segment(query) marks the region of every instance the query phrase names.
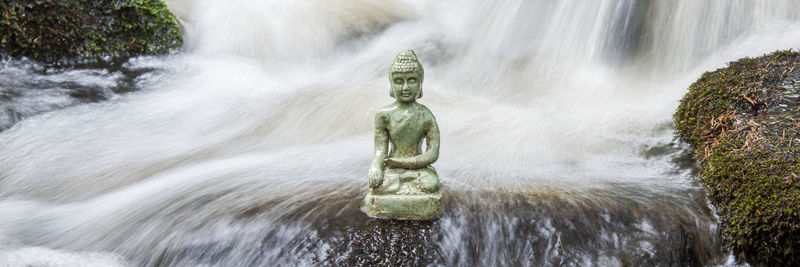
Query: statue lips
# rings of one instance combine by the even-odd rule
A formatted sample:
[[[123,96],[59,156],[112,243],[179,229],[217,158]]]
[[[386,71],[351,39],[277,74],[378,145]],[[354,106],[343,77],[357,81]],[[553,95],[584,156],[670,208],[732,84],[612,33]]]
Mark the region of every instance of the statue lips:
[[[400,97],[399,95],[400,100],[404,101],[405,102],[409,102],[413,100],[415,100],[412,96],[410,90],[401,90],[400,93]]]

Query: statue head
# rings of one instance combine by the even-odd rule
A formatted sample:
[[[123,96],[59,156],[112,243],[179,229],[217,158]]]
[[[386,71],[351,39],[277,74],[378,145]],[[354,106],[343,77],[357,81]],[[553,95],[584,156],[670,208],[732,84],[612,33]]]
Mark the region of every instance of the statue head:
[[[415,54],[412,49],[405,49],[396,56],[390,67],[390,79],[391,85],[390,96],[404,103],[417,101],[415,100],[422,97],[422,84],[424,76],[424,71]]]

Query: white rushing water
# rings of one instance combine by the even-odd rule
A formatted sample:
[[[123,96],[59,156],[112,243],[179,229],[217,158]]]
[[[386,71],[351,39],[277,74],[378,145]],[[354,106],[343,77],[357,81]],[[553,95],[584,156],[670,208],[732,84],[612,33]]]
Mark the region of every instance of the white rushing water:
[[[442,153],[435,167],[454,202],[434,228],[438,235],[436,261],[445,264],[506,264],[515,262],[617,265],[632,261],[611,251],[630,251],[632,257],[654,257],[673,248],[660,246],[675,220],[697,228],[695,235],[718,237],[715,224],[691,170],[675,162],[682,150],[672,143],[671,116],[686,88],[703,72],[724,66],[727,61],[800,46],[800,1],[608,1],[365,1],[172,0],[167,2],[185,25],[185,49],[168,57],[131,59],[125,67],[158,69],[157,74],[141,76],[134,81],[141,90],[102,102],[80,105],[27,118],[0,134],[0,261],[37,263],[60,257],[76,257],[91,265],[144,264],[264,264],[274,262],[316,263],[335,262],[335,241],[311,248],[304,246],[327,234],[315,224],[357,207],[366,186],[366,171],[372,155],[372,117],[378,108],[391,102],[387,72],[394,55],[404,48],[414,48],[426,70],[423,102],[436,114],[442,133]],[[611,247],[565,251],[561,242],[583,242],[564,233],[557,222],[572,213],[592,224],[610,226],[582,233]],[[563,211],[535,211],[540,220],[524,221],[526,210],[497,208],[515,202],[506,197],[487,197],[479,192],[519,194],[536,204],[555,197],[573,205]],[[458,252],[471,249],[471,221],[480,220],[485,244],[477,259],[466,259]],[[70,72],[50,78],[116,82],[118,75]],[[31,106],[70,102],[54,96],[39,95],[22,104]],[[518,234],[527,224],[543,239],[526,244]],[[712,241],[693,240],[711,252],[719,248]],[[718,254],[698,262],[722,264]],[[633,221],[614,223],[616,217],[632,216]],[[663,207],[667,217],[637,215],[660,212]],[[255,217],[240,224],[242,213]],[[655,147],[671,152],[651,155]],[[7,66],[0,76],[16,70]],[[504,244],[520,248],[510,252]]]

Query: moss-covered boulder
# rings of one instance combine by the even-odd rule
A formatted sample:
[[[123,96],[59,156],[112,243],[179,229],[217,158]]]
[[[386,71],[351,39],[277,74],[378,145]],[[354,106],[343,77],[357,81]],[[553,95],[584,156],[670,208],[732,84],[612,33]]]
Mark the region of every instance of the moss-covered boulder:
[[[755,58],[746,58],[730,63],[728,67],[705,73],[692,85],[680,104],[673,118],[678,136],[695,147],[695,155],[702,167],[701,178],[721,218],[725,236],[734,252],[740,259],[753,263],[782,266],[792,263],[800,263],[800,161],[800,111],[798,107],[798,97],[800,85],[800,53],[790,51],[781,51]]]
[[[77,59],[92,59],[104,56],[129,56],[166,53],[182,44],[180,30],[173,16],[161,0],[0,0],[0,7],[3,12],[0,16],[0,54],[13,57],[29,57],[43,62],[54,63],[68,62]]]

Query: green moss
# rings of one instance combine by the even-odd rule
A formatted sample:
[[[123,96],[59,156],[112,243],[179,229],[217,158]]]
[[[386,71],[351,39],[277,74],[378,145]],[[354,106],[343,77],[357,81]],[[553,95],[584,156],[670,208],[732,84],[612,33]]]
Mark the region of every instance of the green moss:
[[[91,0],[69,1],[48,0],[28,1],[11,0],[0,3],[5,13],[0,15],[0,53],[16,57],[29,57],[46,62],[62,62],[77,58],[95,58],[104,56],[154,54],[164,54],[182,45],[181,33],[174,17],[167,9],[165,4],[160,0]]]
[[[772,265],[782,265],[800,261],[800,169],[800,124],[797,99],[785,96],[798,94],[798,89],[793,81],[800,80],[800,54],[789,50],[776,52],[756,58],[746,58],[730,63],[728,67],[705,73],[692,85],[680,104],[673,118],[678,136],[695,147],[695,153],[702,166],[701,178],[722,219],[725,237],[738,257],[747,261]]]

